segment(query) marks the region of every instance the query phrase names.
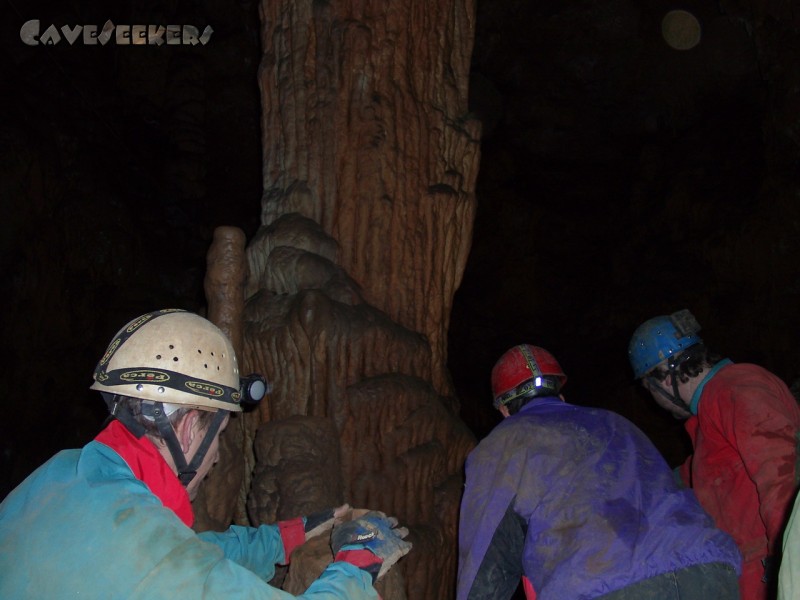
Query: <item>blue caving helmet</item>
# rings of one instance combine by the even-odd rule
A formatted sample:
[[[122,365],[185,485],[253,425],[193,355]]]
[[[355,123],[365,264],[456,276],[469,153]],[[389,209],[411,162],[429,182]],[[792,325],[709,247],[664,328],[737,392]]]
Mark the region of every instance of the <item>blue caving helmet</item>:
[[[668,316],[664,315],[655,317],[641,324],[635,331],[629,343],[628,354],[630,362],[634,372],[635,379],[640,379],[657,365],[663,361],[684,351],[691,346],[702,343],[702,339],[698,335],[700,325],[688,309],[684,309]]]

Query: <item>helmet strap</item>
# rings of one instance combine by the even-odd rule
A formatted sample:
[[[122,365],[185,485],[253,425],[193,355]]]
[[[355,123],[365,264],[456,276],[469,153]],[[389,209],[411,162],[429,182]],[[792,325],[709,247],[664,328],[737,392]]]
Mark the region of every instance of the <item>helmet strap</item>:
[[[100,392],[109,410],[109,416],[103,426],[104,429],[112,419],[120,421],[138,440],[146,433],[146,429],[139,423],[135,420],[133,416],[127,408],[120,405],[121,396],[105,392]]]
[[[650,389],[654,389],[671,403],[682,410],[688,410],[688,407],[681,397],[678,387],[678,380],[676,371],[673,367],[669,369],[672,382],[672,395],[661,386],[659,381],[652,377],[646,378],[651,382]]]
[[[224,419],[227,415],[227,411],[220,410],[216,412],[207,430],[204,438],[188,465],[175,431],[164,410],[163,402],[143,403],[141,412],[146,416],[151,416],[155,421],[156,425],[170,452],[178,472],[178,478],[185,487],[193,480]]]
[[[218,410],[214,415],[207,430],[204,438],[191,460],[187,468],[187,473],[192,474],[184,484],[185,486],[195,476],[218,432],[225,418],[228,414],[228,411],[222,410]],[[182,475],[179,472],[179,477],[183,483]]]
[[[667,368],[671,379],[672,395],[665,391],[656,379],[652,377],[647,377],[651,382],[653,387],[664,397],[668,399],[672,404],[684,411],[690,411],[689,404],[682,399],[679,389],[679,366],[697,355],[698,351],[703,348],[702,344],[696,344],[687,349],[676,356],[671,357],[667,362]]]
[[[682,407],[684,410],[688,410],[688,406],[682,399],[678,387],[678,382],[679,378],[678,376],[677,369],[671,366],[670,370],[671,380],[674,399],[675,404]]]

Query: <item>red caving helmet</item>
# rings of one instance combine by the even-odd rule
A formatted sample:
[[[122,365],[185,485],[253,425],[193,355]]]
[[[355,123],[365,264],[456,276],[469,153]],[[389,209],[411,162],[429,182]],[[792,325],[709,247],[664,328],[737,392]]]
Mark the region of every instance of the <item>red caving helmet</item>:
[[[567,378],[556,359],[545,349],[527,344],[522,344],[514,347],[503,354],[492,369],[491,380],[494,407],[498,408],[516,398],[524,395],[531,396],[557,395],[566,382]]]

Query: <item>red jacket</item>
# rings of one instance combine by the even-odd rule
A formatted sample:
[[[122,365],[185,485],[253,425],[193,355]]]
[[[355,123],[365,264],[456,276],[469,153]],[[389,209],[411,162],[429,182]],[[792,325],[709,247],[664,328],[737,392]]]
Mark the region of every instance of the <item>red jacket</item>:
[[[761,580],[765,573],[760,560],[780,550],[782,531],[797,489],[797,435],[800,428],[800,406],[782,380],[763,368],[750,364],[735,364],[726,361],[702,381],[692,400],[692,415],[686,423],[686,429],[692,440],[694,452],[680,470],[685,482],[692,487],[702,505],[720,527],[734,538],[743,556],[743,571],[740,579],[741,597],[750,600],[766,598],[766,587]]]

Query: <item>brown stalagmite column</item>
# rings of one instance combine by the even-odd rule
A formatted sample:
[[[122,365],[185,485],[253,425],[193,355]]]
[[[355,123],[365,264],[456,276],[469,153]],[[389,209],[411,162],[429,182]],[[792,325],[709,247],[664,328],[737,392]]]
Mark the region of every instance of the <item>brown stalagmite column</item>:
[[[386,597],[437,600],[453,596],[457,558],[456,528],[465,457],[476,441],[458,417],[447,368],[446,339],[453,296],[461,280],[472,237],[480,126],[467,111],[467,89],[475,13],[473,0],[324,1],[316,0],[261,0],[263,58],[258,77],[262,95],[263,179],[261,227],[247,247],[248,281],[245,287],[242,338],[241,363],[269,377],[274,387],[266,403],[243,418],[244,468],[253,478],[245,509],[252,525],[318,510],[339,499],[397,516],[409,529],[414,548],[384,583]],[[299,553],[292,561],[288,584],[305,586],[318,561]],[[234,309],[210,308],[214,322],[234,322],[240,299],[221,295]],[[214,471],[228,472],[222,459]],[[258,456],[257,469],[249,468],[253,456]]]
[[[207,318],[223,330],[230,339],[240,361],[242,355],[244,296],[244,291],[247,278],[247,264],[245,256],[245,234],[240,228],[224,226],[215,229],[212,244],[207,254],[207,269],[204,284],[205,295],[208,303],[208,313]]]
[[[431,346],[432,383],[439,393],[452,394],[446,370],[446,341],[452,298],[459,285],[470,247],[475,206],[474,188],[479,166],[480,124],[467,111],[469,69],[473,42],[475,9],[473,0],[320,1],[270,0],[261,2],[263,56],[259,77],[263,105],[264,193],[261,224],[268,225],[283,214],[299,213],[315,221],[340,244],[339,264],[362,288],[365,300],[407,329],[424,334]]]
[[[252,446],[255,424],[249,423],[239,415],[235,415],[220,439],[220,460],[209,476],[193,504],[196,517],[195,527],[199,530],[223,530],[232,522],[247,523],[244,505],[254,461]],[[247,277],[247,264],[245,254],[246,236],[240,228],[223,226],[215,229],[212,244],[207,254],[207,267],[204,288],[207,304],[207,318],[218,326],[229,337],[236,353],[241,372],[246,366],[243,361],[243,335],[244,293]]]

